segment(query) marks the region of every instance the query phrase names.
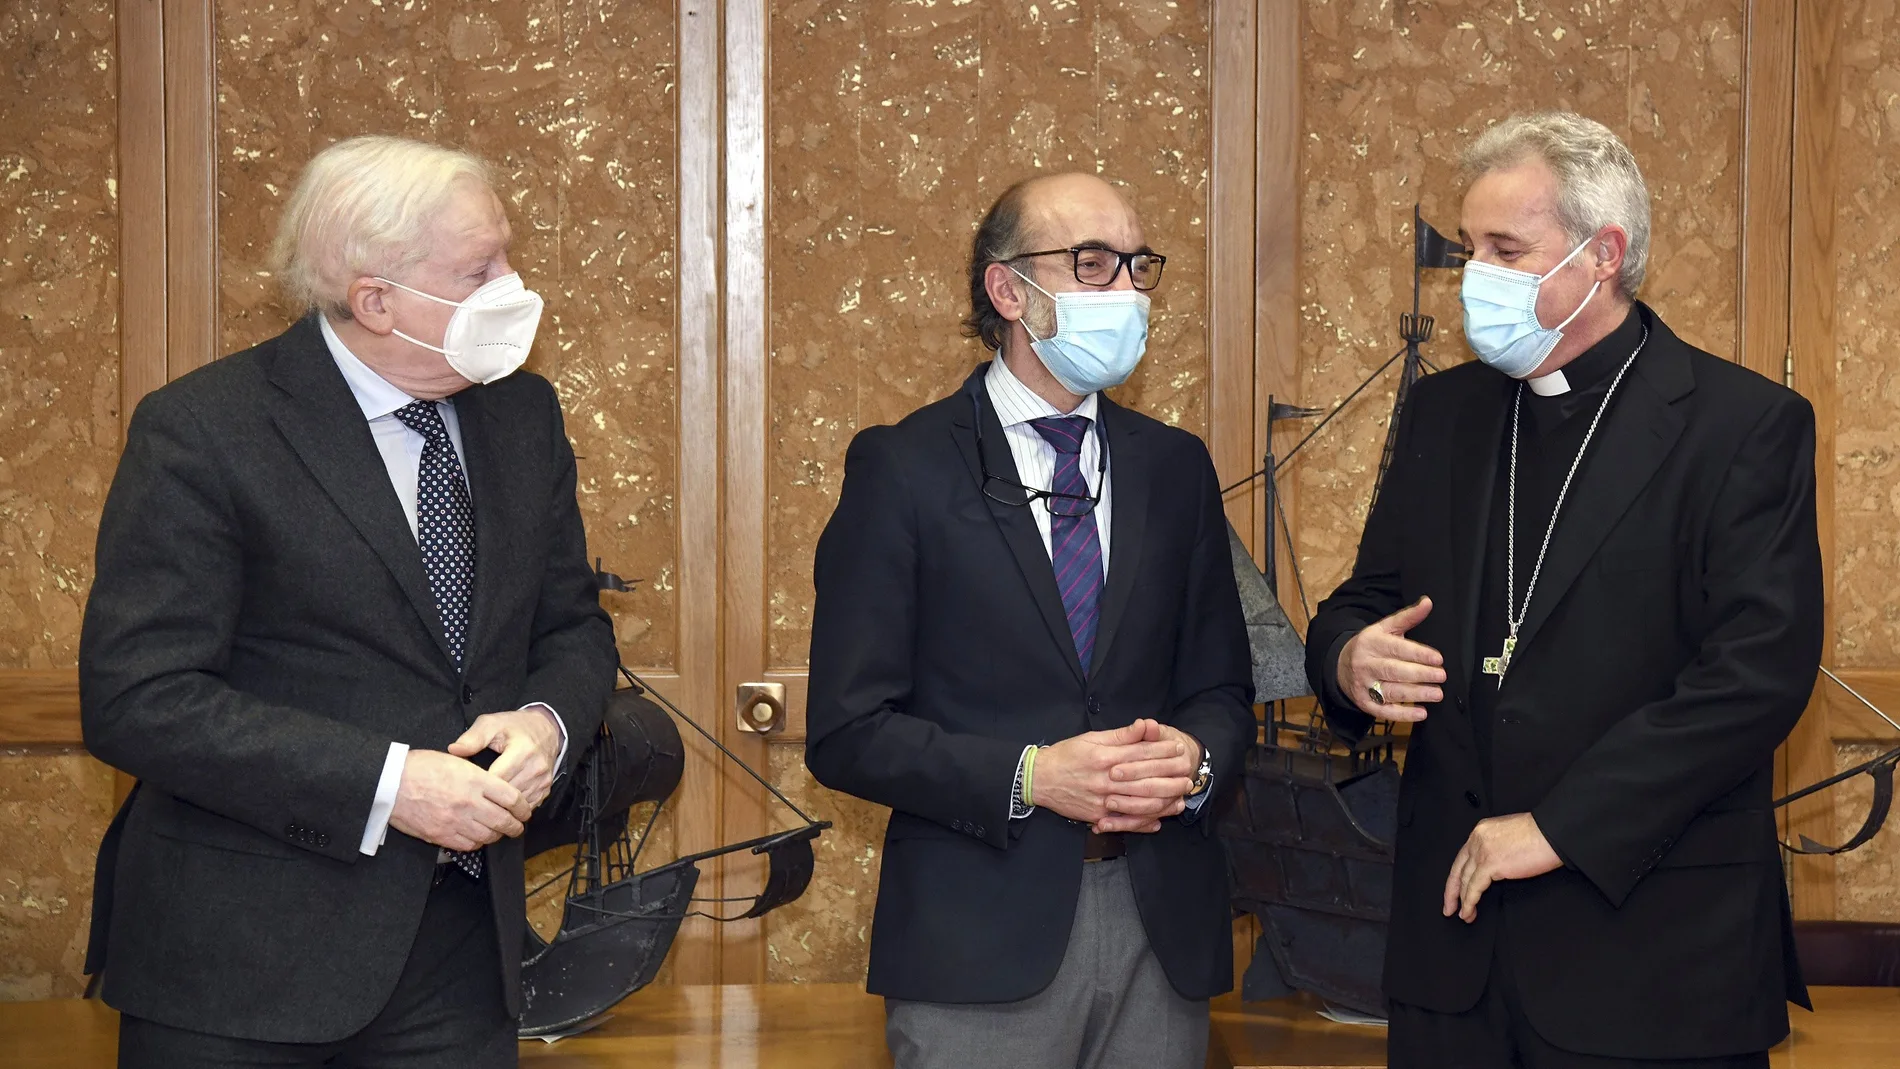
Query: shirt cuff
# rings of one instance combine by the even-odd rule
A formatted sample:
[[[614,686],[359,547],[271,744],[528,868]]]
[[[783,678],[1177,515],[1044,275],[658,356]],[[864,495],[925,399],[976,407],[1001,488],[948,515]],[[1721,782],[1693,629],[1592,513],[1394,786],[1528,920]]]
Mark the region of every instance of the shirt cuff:
[[[1022,799],[1023,783],[1030,753],[1036,748],[1032,745],[1025,747],[1021,753],[1012,785],[1010,798],[1009,817],[1012,820],[1024,819],[1034,813],[1035,807],[1024,803]]]
[[[398,793],[409,747],[399,742],[391,742],[377,786],[368,820],[359,847],[360,854],[374,856],[385,841],[388,825]]]
[[[569,746],[569,734],[563,720],[550,705],[539,702],[533,702],[523,706],[522,709],[540,709],[555,723],[560,734],[561,742],[554,766],[554,779],[558,779],[563,773]]]
[[[1212,781],[1210,777],[1209,785],[1200,792],[1185,798],[1185,808],[1179,818],[1185,823],[1192,823],[1197,818],[1202,807],[1209,797],[1212,789]]]

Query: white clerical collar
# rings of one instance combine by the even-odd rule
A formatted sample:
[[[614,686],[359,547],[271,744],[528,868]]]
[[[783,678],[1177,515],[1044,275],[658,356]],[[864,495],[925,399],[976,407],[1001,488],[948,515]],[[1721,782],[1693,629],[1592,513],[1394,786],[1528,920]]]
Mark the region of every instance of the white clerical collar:
[[[1562,370],[1560,369],[1546,375],[1528,379],[1527,383],[1534,394],[1545,397],[1562,395],[1570,392],[1571,388]]]

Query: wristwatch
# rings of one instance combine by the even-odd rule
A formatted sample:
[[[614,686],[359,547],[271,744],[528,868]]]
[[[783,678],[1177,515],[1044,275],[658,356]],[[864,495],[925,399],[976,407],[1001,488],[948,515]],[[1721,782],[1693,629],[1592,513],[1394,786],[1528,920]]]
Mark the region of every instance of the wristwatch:
[[[1203,746],[1201,760],[1186,796],[1191,798],[1204,792],[1209,786],[1213,772],[1211,751]]]

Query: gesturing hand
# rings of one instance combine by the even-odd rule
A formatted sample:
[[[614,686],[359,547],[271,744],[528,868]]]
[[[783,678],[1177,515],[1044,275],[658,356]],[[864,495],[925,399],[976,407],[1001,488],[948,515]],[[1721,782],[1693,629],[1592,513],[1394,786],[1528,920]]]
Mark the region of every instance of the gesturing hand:
[[[1183,734],[1175,732],[1180,738],[1163,738],[1153,720],[1140,720],[1121,728],[1078,735],[1038,750],[1031,787],[1033,805],[1050,809],[1072,820],[1088,823],[1100,831],[1129,830],[1181,812],[1192,769],[1178,777],[1156,776],[1117,780],[1111,774],[1117,767],[1155,768],[1154,763],[1181,759],[1189,750]],[[1193,748],[1194,762],[1198,762],[1199,749]]]
[[[461,851],[476,850],[503,837],[519,836],[533,808],[512,784],[460,757],[439,751],[410,749],[406,756],[401,779],[389,823],[399,831],[435,845]]]
[[[541,804],[550,792],[561,740],[559,731],[548,714],[539,707],[484,714],[476,719],[463,734],[448,747],[448,752],[459,757],[470,757],[486,749],[493,749],[500,755],[489,768],[489,772],[513,785],[527,801],[530,811]]]
[[[1443,658],[1437,650],[1404,637],[1407,632],[1422,623],[1433,609],[1431,599],[1427,597],[1363,629],[1346,642],[1339,655],[1337,677],[1340,690],[1368,715],[1387,721],[1422,721],[1427,714],[1421,705],[1443,701],[1441,685],[1446,679]],[[1383,692],[1383,702],[1374,696],[1371,689],[1376,682]]]
[[[1479,898],[1496,880],[1526,879],[1553,871],[1562,866],[1562,860],[1548,842],[1530,813],[1519,813],[1507,816],[1489,818],[1478,822],[1452,864],[1444,891],[1443,915],[1449,917],[1456,913],[1467,923],[1474,922]]]

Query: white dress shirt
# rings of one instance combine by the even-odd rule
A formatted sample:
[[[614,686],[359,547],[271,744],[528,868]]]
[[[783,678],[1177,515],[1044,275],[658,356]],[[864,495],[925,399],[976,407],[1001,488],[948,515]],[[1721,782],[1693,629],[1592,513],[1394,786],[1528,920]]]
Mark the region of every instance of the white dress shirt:
[[[403,423],[394,413],[417,400],[382,378],[348,350],[324,315],[319,317],[320,330],[331,355],[365,416],[413,536],[419,531],[417,501],[420,461],[426,438]],[[409,746],[391,741],[359,848],[364,855],[374,855],[386,838],[388,822],[395,803]],[[434,406],[444,422],[459,463],[465,455],[454,404],[447,400],[437,400]],[[546,711],[560,730],[561,742],[556,768],[564,760],[568,745],[567,730],[559,715],[544,703],[530,703]]]

